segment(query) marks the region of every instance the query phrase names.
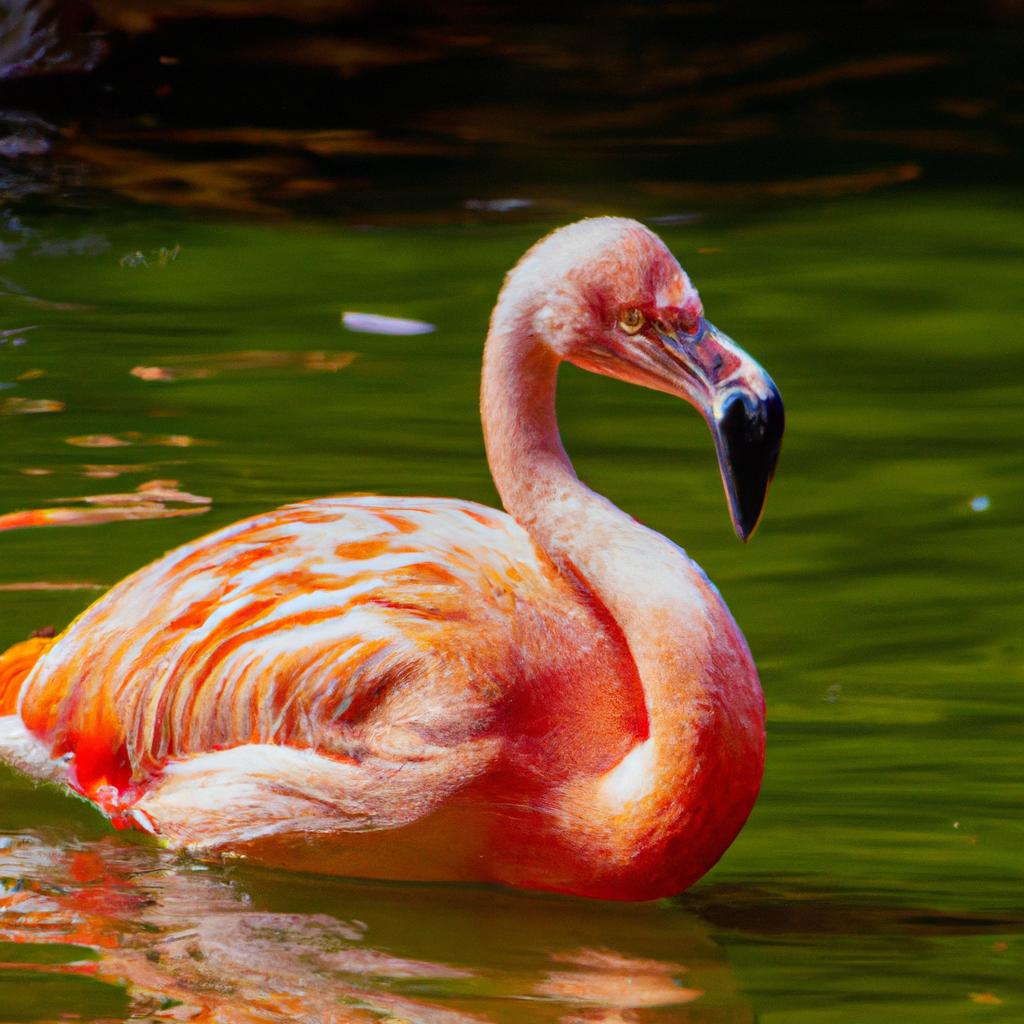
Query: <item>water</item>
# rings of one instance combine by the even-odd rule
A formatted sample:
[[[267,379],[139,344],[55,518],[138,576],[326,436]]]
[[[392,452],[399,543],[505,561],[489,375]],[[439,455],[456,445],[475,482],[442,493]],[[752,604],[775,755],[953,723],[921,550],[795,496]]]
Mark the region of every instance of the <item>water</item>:
[[[747,548],[734,540],[705,426],[680,402],[566,369],[559,406],[566,444],[583,478],[636,516],[684,545],[717,582],[747,635],[761,672],[769,709],[769,761],[760,803],[735,845],[703,882],[677,900],[627,907],[480,888],[355,882],[265,871],[240,862],[199,865],[118,833],[84,802],[0,771],[0,1020],[122,1019],[505,1021],[706,1021],[1019,1020],[1024,1014],[1024,909],[1020,699],[1022,679],[1020,513],[1024,496],[1024,369],[1019,354],[1021,213],[1010,197],[962,190],[853,197],[659,227],[702,291],[709,317],[765,363],[787,399],[787,440],[762,529]],[[119,577],[198,533],[295,498],[355,490],[454,495],[494,504],[475,408],[485,319],[505,269],[552,223],[481,224],[401,230],[233,224],[144,216],[115,222],[96,215],[40,217],[1,271],[3,327],[20,328],[0,346],[0,477],[0,511],[81,506],[82,496],[131,493],[146,481],[170,480],[203,503],[148,500],[153,519],[17,530],[0,534],[0,645],[69,620]],[[432,334],[389,337],[343,330],[344,310],[413,318],[437,325]]]

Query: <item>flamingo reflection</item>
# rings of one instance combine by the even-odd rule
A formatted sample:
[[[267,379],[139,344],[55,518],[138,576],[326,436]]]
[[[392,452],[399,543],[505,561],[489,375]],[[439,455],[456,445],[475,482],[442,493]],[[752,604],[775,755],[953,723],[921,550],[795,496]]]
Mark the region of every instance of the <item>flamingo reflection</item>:
[[[553,899],[525,897],[485,890],[331,882],[309,876],[285,876],[268,885],[269,875],[243,865],[201,865],[111,837],[74,849],[33,835],[0,836],[0,943],[18,944],[17,964],[0,964],[0,998],[11,969],[79,976],[126,991],[130,1017],[209,1024],[268,1024],[279,1021],[314,1021],[320,1024],[481,1024],[523,1020],[586,1024],[640,1024],[647,1021],[750,1021],[750,1010],[737,1004],[729,971],[698,920],[677,909],[585,907]],[[673,938],[679,958],[669,961],[650,955],[652,942],[664,945]],[[68,962],[51,963],[64,946]],[[52,1016],[78,1008],[54,1006]],[[666,932],[666,912],[675,922]]]

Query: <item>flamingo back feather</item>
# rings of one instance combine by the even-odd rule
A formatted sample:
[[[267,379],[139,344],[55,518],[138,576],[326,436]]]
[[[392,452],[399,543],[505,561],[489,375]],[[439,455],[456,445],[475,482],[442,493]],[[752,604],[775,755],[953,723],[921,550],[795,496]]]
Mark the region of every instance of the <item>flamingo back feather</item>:
[[[197,804],[187,835],[237,839],[256,818],[265,832],[292,823],[315,831],[327,805],[349,809],[349,828],[389,827],[421,814],[479,775],[491,761],[510,701],[518,703],[519,719],[592,723],[590,734],[534,736],[569,750],[578,767],[602,770],[613,765],[644,726],[634,720],[641,696],[633,681],[593,611],[510,516],[474,503],[446,499],[370,497],[306,501],[228,527],[176,550],[118,584],[80,617],[21,686],[20,718],[52,759],[66,765],[67,782],[117,819],[136,804],[165,819],[188,822],[181,801]],[[218,830],[198,805],[211,773],[218,773],[217,800],[235,807],[234,818]],[[550,716],[551,700],[579,701],[579,686],[602,691],[583,703],[592,714]],[[557,698],[543,686],[553,673],[560,679]],[[269,789],[279,798],[279,815],[269,811]]]

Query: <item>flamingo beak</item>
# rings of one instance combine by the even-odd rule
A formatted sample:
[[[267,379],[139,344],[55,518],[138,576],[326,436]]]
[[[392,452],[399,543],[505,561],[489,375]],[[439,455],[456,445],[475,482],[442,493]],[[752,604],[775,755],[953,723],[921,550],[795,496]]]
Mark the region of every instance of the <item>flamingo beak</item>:
[[[784,409],[778,389],[766,371],[726,335],[702,319],[696,334],[690,335],[659,330],[658,335],[684,376],[684,380],[677,382],[678,391],[700,409],[709,425],[714,439],[721,474],[736,535],[744,542],[752,535],[761,517],[768,488],[774,473],[781,446],[784,428]]]
[[[700,342],[695,348],[699,366],[709,387],[709,401],[703,409],[714,439],[721,474],[735,531],[742,542],[749,539],[761,518],[768,488],[773,476],[781,447],[784,429],[784,409],[779,391],[767,372],[727,336],[706,321]]]
[[[778,389],[766,371],[726,335],[702,318],[684,328],[669,320],[654,320],[647,329],[624,339],[618,333],[615,346],[605,343],[575,352],[571,360],[582,368],[684,398],[700,410],[712,431],[735,534],[744,542],[748,540],[759,522],[780,451],[784,428],[784,409]]]

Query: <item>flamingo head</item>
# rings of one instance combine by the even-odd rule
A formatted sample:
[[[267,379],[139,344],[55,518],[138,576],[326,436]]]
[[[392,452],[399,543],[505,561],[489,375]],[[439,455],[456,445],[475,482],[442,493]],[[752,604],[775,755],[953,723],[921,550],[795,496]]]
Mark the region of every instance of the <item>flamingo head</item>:
[[[759,522],[782,442],[784,414],[780,393],[764,368],[706,319],[700,297],[682,268],[658,236],[639,223],[625,218],[602,217],[583,221],[558,230],[534,247],[509,279],[507,289],[529,288],[536,301],[529,306],[532,332],[545,341],[557,357],[591,371],[678,396],[699,409],[711,429],[734,528],[740,539],[746,541]]]

